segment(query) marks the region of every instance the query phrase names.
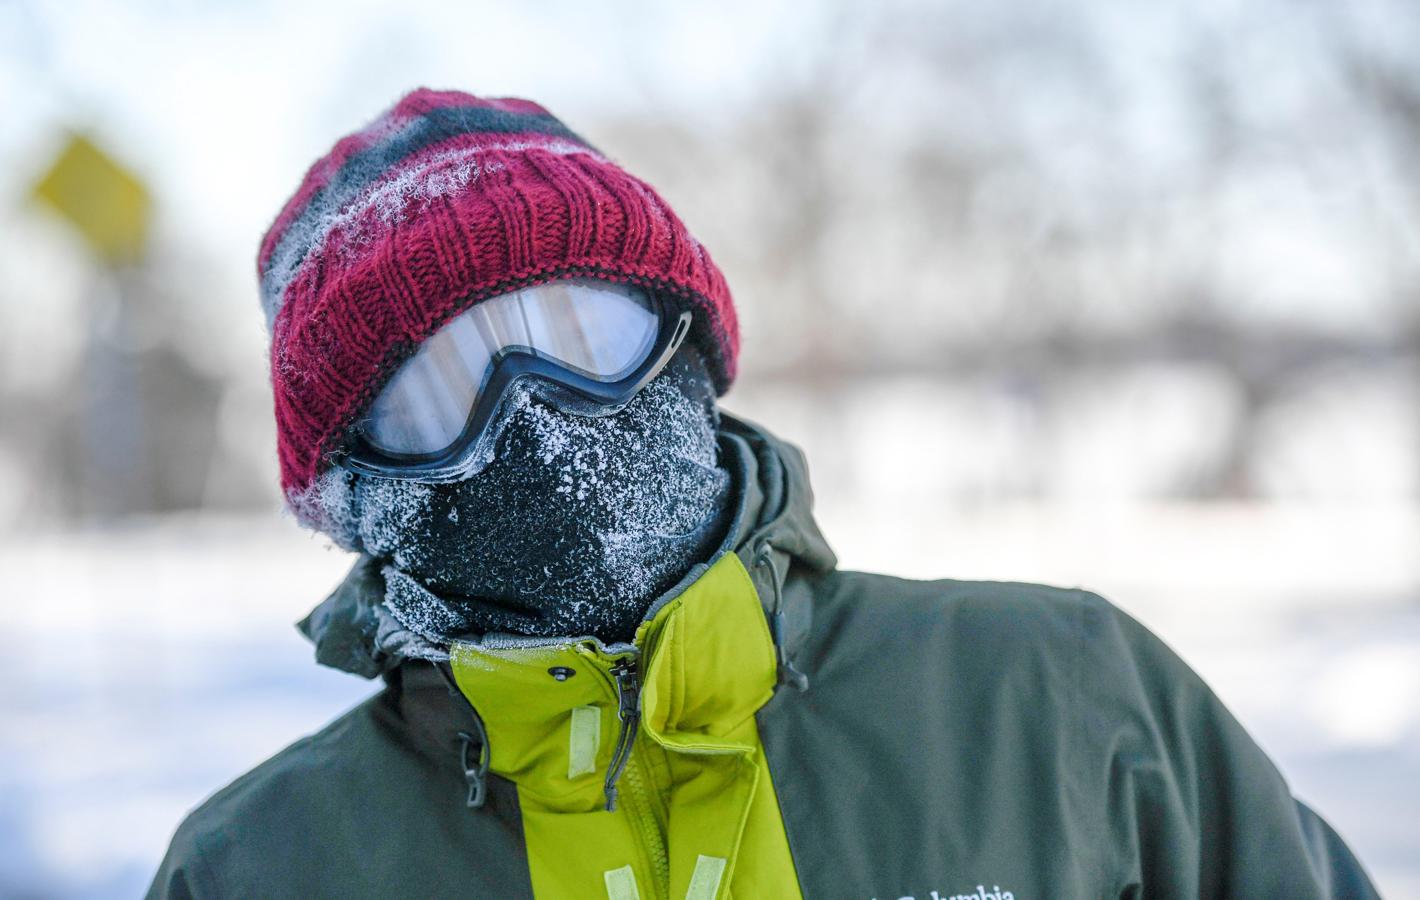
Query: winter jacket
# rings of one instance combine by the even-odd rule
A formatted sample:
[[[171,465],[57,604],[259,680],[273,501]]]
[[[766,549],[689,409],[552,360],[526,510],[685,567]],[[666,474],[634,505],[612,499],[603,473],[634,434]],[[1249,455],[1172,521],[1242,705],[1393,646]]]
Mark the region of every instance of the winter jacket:
[[[284,897],[837,898],[1021,900],[1025,898],[1374,897],[1367,875],[1336,833],[1291,794],[1274,766],[1200,679],[1155,637],[1108,602],[1088,592],[1014,583],[907,580],[840,570],[812,518],[806,470],[799,452],[748,423],[725,417],[721,456],[737,482],[738,508],[722,550],[653,604],[631,645],[486,637],[452,646],[447,663],[407,658],[380,640],[374,609],[384,595],[377,564],[365,558],[303,624],[322,663],[385,681],[381,692],[213,795],[180,824],[149,897]]]

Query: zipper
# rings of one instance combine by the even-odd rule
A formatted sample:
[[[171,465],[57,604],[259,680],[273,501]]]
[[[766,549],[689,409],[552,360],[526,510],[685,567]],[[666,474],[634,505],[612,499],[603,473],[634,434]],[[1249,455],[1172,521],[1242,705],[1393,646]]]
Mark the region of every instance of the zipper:
[[[633,760],[633,751],[640,737],[640,677],[635,657],[625,657],[616,662],[610,671],[615,681],[618,701],[618,715],[621,727],[605,780],[606,810],[614,812],[622,795],[621,787],[625,786],[626,816],[642,839],[643,847],[660,886],[669,889],[669,862],[667,848],[651,806],[653,802],[640,764]]]
[[[665,896],[669,889],[669,860],[665,841],[652,809],[651,787],[647,785],[643,770],[644,756],[630,763],[625,770],[625,777],[627,804],[626,814],[635,824],[635,829],[640,834],[659,887],[658,896]]]
[[[654,800],[641,765],[632,759],[633,750],[640,736],[640,678],[635,656],[627,656],[617,661],[610,669],[617,695],[620,731],[604,784],[608,811],[616,812],[620,781],[624,779],[628,808],[623,811],[642,840],[642,848],[658,881],[661,895],[669,888],[669,861],[667,848],[652,807]],[[482,718],[458,686],[450,666],[434,663],[452,695],[456,696],[471,715],[475,733],[458,732],[462,742],[461,761],[468,788],[466,806],[477,809],[486,803],[489,759],[489,744]],[[475,744],[478,748],[478,761],[470,759]]]
[[[618,781],[628,765],[640,722],[640,682],[634,657],[624,657],[616,662],[610,670],[616,685],[620,726],[618,738],[604,784],[607,811],[615,812],[618,793]]]

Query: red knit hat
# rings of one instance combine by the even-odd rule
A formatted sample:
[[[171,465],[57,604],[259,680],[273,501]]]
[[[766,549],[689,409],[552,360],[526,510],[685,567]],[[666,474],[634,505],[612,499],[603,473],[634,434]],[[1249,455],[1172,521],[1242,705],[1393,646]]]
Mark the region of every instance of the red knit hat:
[[[583,275],[637,283],[677,298],[695,313],[691,338],[699,342],[719,392],[725,393],[735,376],[739,328],[724,275],[653,188],[623,170],[534,102],[512,98],[481,99],[461,92],[421,89],[411,92],[366,128],[337,142],[330,152],[316,162],[263,238],[257,260],[261,294],[271,332],[271,362],[282,486],[289,496],[310,486],[347,430],[402,361],[449,318],[486,298],[529,284]]]

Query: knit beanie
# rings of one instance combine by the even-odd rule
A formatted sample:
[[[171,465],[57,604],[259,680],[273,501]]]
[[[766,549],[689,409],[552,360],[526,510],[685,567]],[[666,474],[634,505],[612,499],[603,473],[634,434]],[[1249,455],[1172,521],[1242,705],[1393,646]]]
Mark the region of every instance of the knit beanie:
[[[570,277],[595,277],[645,286],[693,311],[691,338],[700,347],[719,395],[728,390],[737,369],[738,329],[730,292],[719,269],[662,198],[535,103],[517,98],[479,98],[462,92],[419,89],[408,94],[365,128],[338,141],[329,153],[314,163],[264,236],[257,256],[261,297],[271,335],[270,356],[282,487],[289,499],[309,489],[346,433],[398,366],[449,319],[482,300],[525,286]]]

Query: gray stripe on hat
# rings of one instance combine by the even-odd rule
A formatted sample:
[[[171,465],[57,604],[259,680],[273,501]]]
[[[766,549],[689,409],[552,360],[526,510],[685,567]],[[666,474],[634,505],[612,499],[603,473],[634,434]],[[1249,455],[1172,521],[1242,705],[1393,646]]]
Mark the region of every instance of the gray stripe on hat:
[[[261,299],[269,328],[280,309],[285,290],[306,256],[324,237],[323,223],[331,221],[334,213],[357,196],[403,158],[440,141],[468,133],[538,133],[570,140],[600,154],[595,148],[550,114],[530,115],[483,107],[445,107],[425,113],[398,129],[389,137],[351,155],[327,184],[316,192],[298,216],[290,222],[273,251],[260,280]]]

